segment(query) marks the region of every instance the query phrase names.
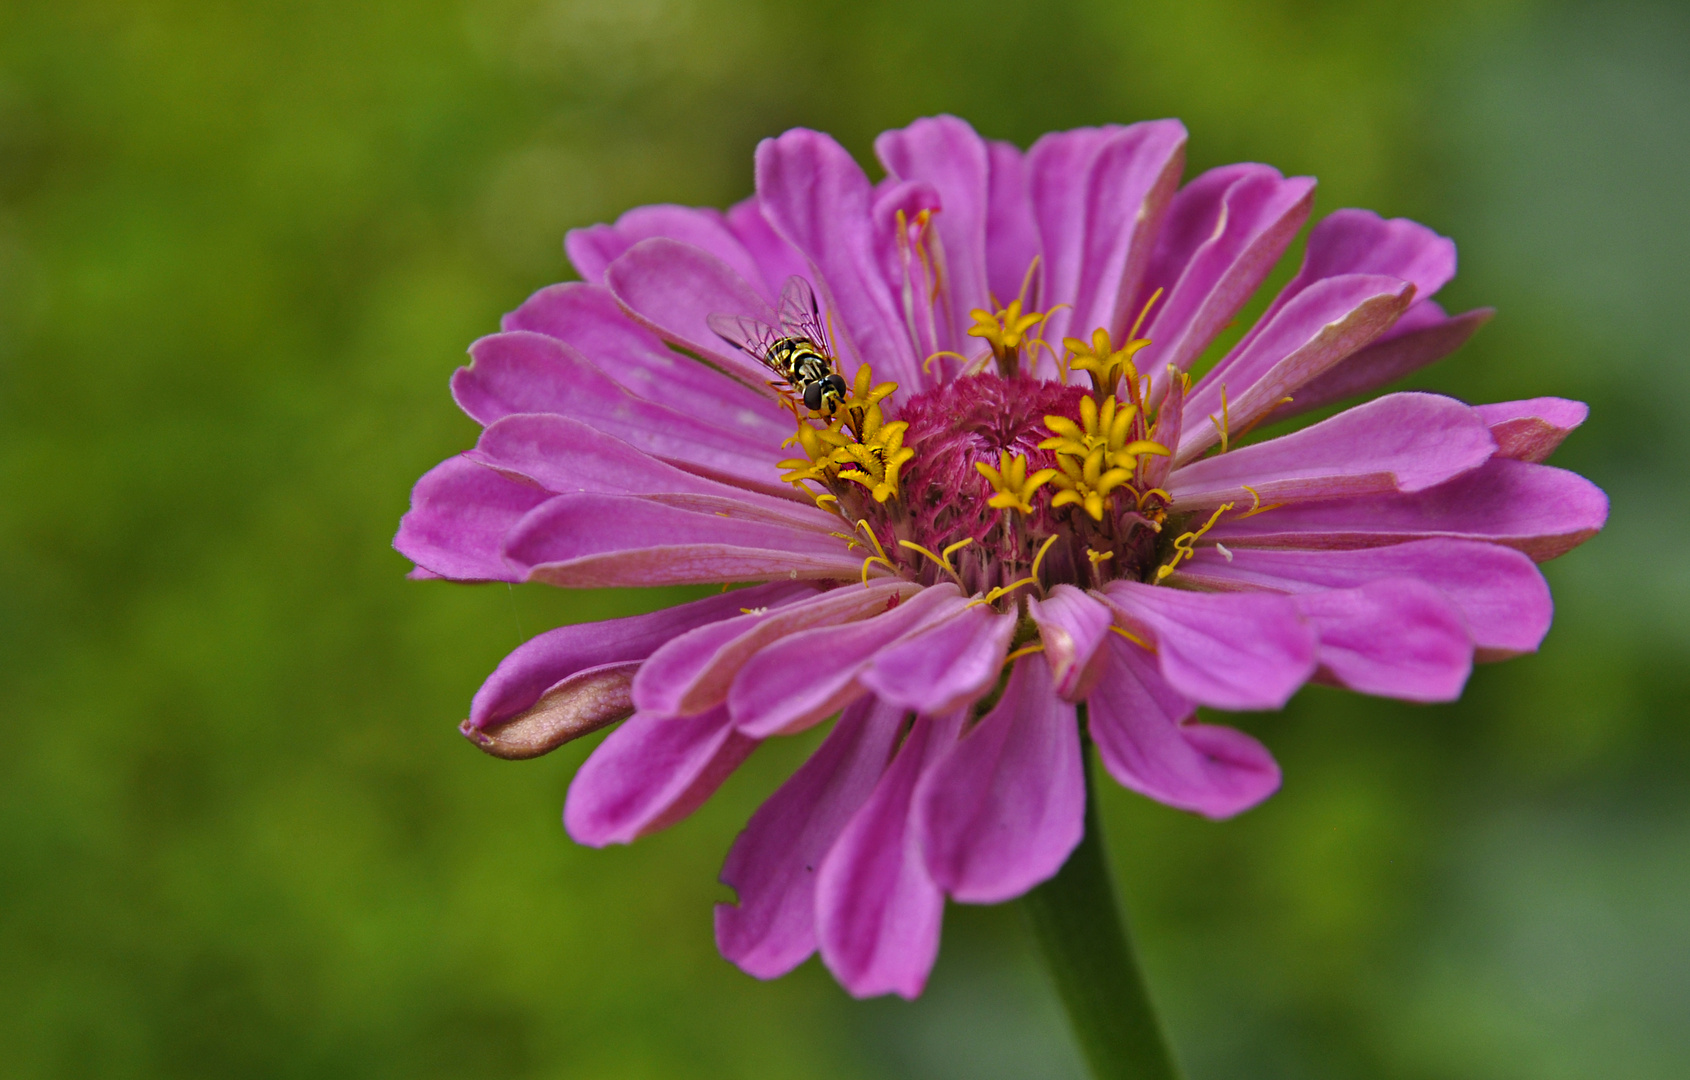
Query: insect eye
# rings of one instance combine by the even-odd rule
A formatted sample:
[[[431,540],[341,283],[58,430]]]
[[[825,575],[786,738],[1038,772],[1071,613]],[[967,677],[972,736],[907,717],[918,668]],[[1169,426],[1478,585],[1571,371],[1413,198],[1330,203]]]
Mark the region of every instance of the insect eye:
[[[806,407],[813,411],[819,410],[822,404],[823,386],[822,382],[809,383],[804,392],[804,400]]]

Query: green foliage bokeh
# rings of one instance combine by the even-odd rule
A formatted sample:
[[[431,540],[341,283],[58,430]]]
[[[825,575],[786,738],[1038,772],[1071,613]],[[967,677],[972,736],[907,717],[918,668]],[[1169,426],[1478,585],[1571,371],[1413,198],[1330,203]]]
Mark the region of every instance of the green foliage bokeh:
[[[454,730],[479,682],[505,652],[541,628],[664,606],[673,592],[588,593],[408,582],[389,541],[413,479],[475,437],[445,391],[465,346],[536,287],[567,276],[560,234],[647,201],[724,205],[749,191],[755,141],[797,123],[832,131],[866,162],[875,132],[941,110],[1024,145],[1048,129],[1176,114],[1190,127],[1191,171],[1246,158],[1321,177],[1320,212],[1354,204],[1422,220],[1457,239],[1464,263],[1447,303],[1501,309],[1475,343],[1416,383],[1479,401],[1553,394],[1590,400],[1594,416],[1556,458],[1598,480],[1615,499],[1609,531],[1549,570],[1560,614],[1541,654],[1477,671],[1462,703],[1426,709],[1309,689],[1282,714],[1244,718],[1285,766],[1283,793],[1233,823],[1199,821],[1111,789],[1104,803],[1110,845],[1158,997],[1194,1078],[1663,1078],[1690,1070],[1690,666],[1690,441],[1677,404],[1690,395],[1681,315],[1690,159],[1690,19],[1675,5],[1197,0],[1176,4],[711,0],[469,0],[422,2],[15,0],[0,7],[0,717],[0,1074],[23,1077],[1063,1077],[1079,1068],[1014,910],[952,908],[932,989],[919,1003],[850,1001],[814,963],[775,984],[752,981],[715,955],[709,920],[720,860],[744,818],[810,745],[768,747],[696,818],[627,850],[577,849],[557,824],[563,793],[587,746],[518,765],[480,756]]]

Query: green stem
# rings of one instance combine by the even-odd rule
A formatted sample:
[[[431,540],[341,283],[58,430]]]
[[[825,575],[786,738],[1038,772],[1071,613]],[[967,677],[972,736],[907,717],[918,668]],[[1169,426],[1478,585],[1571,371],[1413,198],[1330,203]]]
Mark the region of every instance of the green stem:
[[[1092,1075],[1099,1080],[1180,1080],[1180,1072],[1151,1001],[1114,890],[1102,838],[1091,768],[1092,749],[1088,739],[1085,746],[1086,804],[1085,829],[1082,841],[1056,876],[1027,893],[1022,904]]]

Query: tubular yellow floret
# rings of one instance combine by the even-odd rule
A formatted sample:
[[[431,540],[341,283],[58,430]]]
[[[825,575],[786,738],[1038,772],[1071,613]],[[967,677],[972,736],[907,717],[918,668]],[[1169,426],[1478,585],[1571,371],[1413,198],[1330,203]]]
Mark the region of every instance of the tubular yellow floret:
[[[995,494],[988,499],[988,506],[999,509],[1012,509],[1024,514],[1032,514],[1031,496],[1056,475],[1056,469],[1043,469],[1027,474],[1028,460],[1025,455],[1010,455],[1006,450],[1000,454],[999,468],[994,469],[984,463],[976,463],[975,467],[994,489]]]

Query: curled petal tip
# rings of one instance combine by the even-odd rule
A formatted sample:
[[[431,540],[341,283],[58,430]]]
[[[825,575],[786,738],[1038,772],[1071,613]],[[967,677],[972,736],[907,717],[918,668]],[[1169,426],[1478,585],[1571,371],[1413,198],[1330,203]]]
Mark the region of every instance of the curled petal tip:
[[[534,705],[510,718],[479,729],[466,719],[458,728],[465,737],[489,755],[508,760],[522,760],[541,756],[565,744],[627,718],[633,711],[630,687],[637,664],[613,664],[575,674],[547,691]]]

